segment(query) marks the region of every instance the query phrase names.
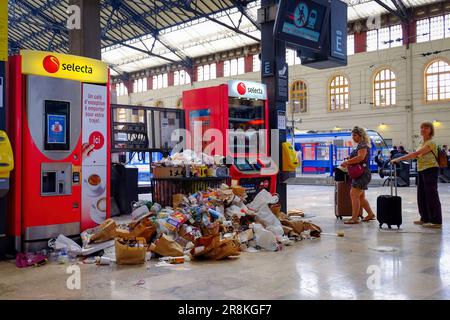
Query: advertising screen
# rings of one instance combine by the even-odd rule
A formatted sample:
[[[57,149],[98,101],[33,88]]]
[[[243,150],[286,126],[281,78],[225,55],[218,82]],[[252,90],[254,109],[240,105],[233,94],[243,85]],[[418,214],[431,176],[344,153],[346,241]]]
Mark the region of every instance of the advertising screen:
[[[70,137],[70,103],[65,101],[45,100],[45,141],[45,150],[70,150],[70,145],[69,141]]]
[[[281,0],[279,4],[274,33],[276,38],[286,41],[296,48],[306,47],[311,49],[318,50],[322,48],[325,37],[328,24],[329,4],[327,0]]]
[[[53,143],[62,144],[66,143],[66,116],[64,115],[47,114],[47,143]]]

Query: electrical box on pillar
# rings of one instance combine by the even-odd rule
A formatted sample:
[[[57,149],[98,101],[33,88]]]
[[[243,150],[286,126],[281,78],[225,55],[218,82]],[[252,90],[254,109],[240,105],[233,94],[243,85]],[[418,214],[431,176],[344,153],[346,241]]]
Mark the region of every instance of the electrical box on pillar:
[[[9,183],[10,173],[14,168],[14,161],[13,154],[10,142],[7,135],[4,131],[0,130],[0,198],[5,196],[9,190]]]
[[[293,147],[291,143],[287,142],[283,142],[285,143],[282,143],[282,171],[289,172],[295,172],[296,168],[299,166],[299,162],[297,156]]]

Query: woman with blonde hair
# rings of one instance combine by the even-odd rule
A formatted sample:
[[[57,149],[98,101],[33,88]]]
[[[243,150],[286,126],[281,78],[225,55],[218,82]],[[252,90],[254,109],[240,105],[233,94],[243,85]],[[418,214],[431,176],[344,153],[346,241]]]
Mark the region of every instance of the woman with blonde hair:
[[[432,122],[423,122],[420,127],[420,132],[422,137],[422,141],[417,151],[395,159],[390,162],[395,164],[400,161],[417,158],[418,182],[417,191],[417,200],[420,217],[420,220],[413,223],[429,228],[442,228],[442,211],[439,197],[438,188],[439,165],[437,160],[438,154],[437,146],[433,139],[435,132]]]
[[[369,214],[362,220],[365,222],[375,219],[375,215],[372,210],[365,196],[365,192],[368,188],[368,185],[371,180],[370,162],[370,139],[363,128],[355,126],[352,131],[352,139],[357,146],[351,153],[348,160],[344,161],[341,165],[342,167],[347,168],[352,165],[358,165],[362,167],[362,173],[359,177],[352,179],[350,193],[352,204],[352,218],[343,222],[347,224],[359,224],[359,216],[362,208]]]

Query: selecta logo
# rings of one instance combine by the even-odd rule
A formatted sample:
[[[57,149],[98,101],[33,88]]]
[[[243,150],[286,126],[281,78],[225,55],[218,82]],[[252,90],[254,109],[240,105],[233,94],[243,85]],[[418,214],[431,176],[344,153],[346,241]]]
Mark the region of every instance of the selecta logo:
[[[246,94],[247,90],[246,86],[243,82],[239,82],[241,83],[238,83],[237,88],[237,92],[241,95],[242,95]]]
[[[60,66],[60,62],[59,61],[55,56],[51,55],[47,56],[43,59],[43,66],[45,70],[49,73],[55,73],[59,70]]]
[[[55,56],[51,55],[48,56],[46,56],[43,60],[43,66],[45,70],[49,73],[55,73],[59,71],[60,69],[60,65],[62,70],[66,71],[91,74],[93,73],[93,68],[87,65],[81,66],[77,64],[73,63],[64,63],[60,64],[60,61]]]
[[[264,93],[262,89],[257,87],[254,87],[250,85],[247,88],[247,85],[243,82],[239,82],[237,85],[237,91],[239,95],[254,94],[262,94]]]

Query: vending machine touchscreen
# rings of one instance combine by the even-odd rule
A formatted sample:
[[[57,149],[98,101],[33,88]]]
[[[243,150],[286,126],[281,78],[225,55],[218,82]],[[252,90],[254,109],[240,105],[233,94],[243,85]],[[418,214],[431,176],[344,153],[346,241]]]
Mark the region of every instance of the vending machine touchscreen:
[[[45,108],[45,139],[44,146],[45,150],[70,150],[70,102],[48,100],[44,100]]]

